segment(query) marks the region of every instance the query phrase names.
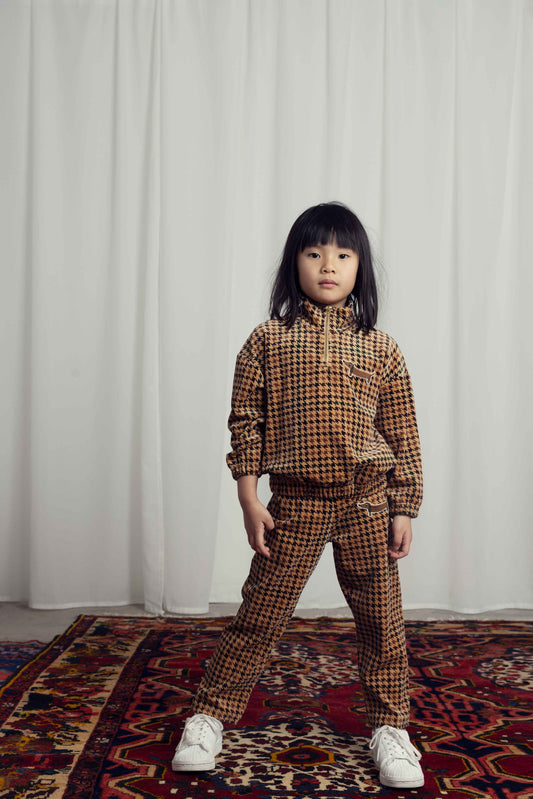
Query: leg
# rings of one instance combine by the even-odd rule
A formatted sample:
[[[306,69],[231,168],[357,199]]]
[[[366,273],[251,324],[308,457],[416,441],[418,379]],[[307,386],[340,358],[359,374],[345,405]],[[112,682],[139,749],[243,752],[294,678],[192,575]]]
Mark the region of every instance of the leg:
[[[234,620],[224,629],[193,702],[193,712],[206,714],[225,722],[236,722],[243,714],[251,692],[266,663],[271,648],[280,637],[293,613],[303,588],[322,554],[327,538],[326,530],[329,513],[322,502],[316,500],[273,497],[269,505],[276,527],[267,537],[267,544],[270,549],[270,559],[257,554],[253,558],[250,574],[242,589],[243,602]]]
[[[334,557],[339,583],[355,619],[360,677],[364,695],[369,725],[374,728],[387,725],[399,728],[405,728],[409,721],[408,670],[404,625],[397,563],[391,563],[387,554],[389,522],[388,508],[375,513],[366,505],[359,507],[355,500],[344,517],[338,520],[333,537]],[[382,496],[370,501],[377,504],[384,500]]]

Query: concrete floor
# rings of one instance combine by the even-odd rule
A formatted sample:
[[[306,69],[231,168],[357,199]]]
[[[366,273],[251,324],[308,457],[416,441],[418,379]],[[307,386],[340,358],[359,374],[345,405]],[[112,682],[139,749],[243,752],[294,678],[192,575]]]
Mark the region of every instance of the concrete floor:
[[[25,641],[36,640],[47,644],[57,635],[65,631],[80,614],[97,615],[139,616],[150,617],[141,605],[74,608],[56,610],[38,610],[30,608],[23,603],[0,603],[0,640],[9,641]],[[492,619],[529,621],[533,620],[533,609],[504,609],[475,614],[462,614],[447,610],[429,609],[405,610],[406,619],[434,620],[473,619]],[[341,617],[350,617],[350,610],[346,607],[323,610],[319,609],[297,611],[296,616],[310,618],[322,616]],[[233,616],[240,605],[231,603],[227,604],[211,604],[208,616]]]

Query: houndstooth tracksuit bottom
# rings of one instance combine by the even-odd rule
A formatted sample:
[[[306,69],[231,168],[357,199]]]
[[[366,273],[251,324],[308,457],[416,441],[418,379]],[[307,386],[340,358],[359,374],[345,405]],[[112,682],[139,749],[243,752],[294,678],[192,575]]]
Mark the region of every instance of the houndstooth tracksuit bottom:
[[[236,616],[225,628],[207,668],[193,703],[193,712],[207,714],[227,723],[237,722],[244,712],[252,690],[268,659],[271,648],[278,641],[294,611],[299,598],[328,541],[332,542],[336,571],[341,588],[355,619],[359,672],[366,707],[368,724],[374,728],[385,724],[402,728],[407,726],[409,719],[408,674],[404,626],[397,564],[388,558],[389,515],[386,497],[386,481],[384,477],[373,484],[347,493],[345,489],[310,489],[301,485],[270,481],[274,492],[268,507],[275,523],[275,530],[266,533],[266,543],[270,550],[270,558],[255,553],[250,572],[242,590],[243,602]]]

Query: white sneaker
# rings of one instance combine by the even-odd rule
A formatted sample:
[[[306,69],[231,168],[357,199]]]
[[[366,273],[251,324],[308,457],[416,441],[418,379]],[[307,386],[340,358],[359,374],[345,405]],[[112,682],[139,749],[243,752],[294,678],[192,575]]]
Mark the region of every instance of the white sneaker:
[[[421,755],[411,742],[406,730],[385,725],[373,730],[370,747],[374,761],[380,771],[380,783],[388,787],[406,789],[424,786],[424,776],[419,762]]]
[[[222,748],[222,723],[213,717],[203,714],[196,714],[186,720],[185,727],[180,741],[176,749],[172,762],[172,771],[198,771],[211,770],[215,768],[215,758],[220,752]]]

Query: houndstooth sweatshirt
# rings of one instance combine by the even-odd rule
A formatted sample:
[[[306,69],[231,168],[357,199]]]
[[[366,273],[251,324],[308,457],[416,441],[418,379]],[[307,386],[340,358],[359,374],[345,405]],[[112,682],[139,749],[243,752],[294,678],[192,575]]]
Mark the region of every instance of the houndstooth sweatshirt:
[[[277,319],[266,321],[254,329],[237,356],[229,421],[232,450],[226,457],[234,479],[247,475],[268,474],[333,492],[365,484],[386,473],[390,516],[401,514],[416,518],[422,499],[421,455],[411,383],[404,359],[396,342],[383,331],[356,332],[351,307],[338,308],[321,306],[305,298],[300,315],[290,329]]]

